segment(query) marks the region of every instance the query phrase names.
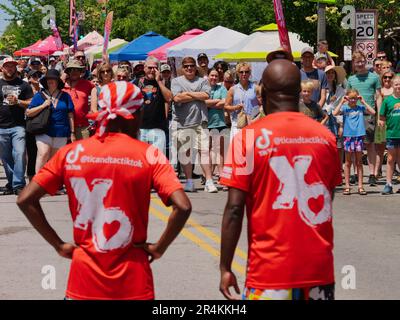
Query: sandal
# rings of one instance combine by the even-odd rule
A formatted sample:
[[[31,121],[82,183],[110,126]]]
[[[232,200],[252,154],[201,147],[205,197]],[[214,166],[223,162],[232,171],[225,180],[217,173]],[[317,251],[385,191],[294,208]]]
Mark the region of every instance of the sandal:
[[[359,195],[367,195],[367,193],[364,188],[360,187],[362,188],[358,188],[358,191]]]
[[[351,195],[351,189],[349,188],[345,188],[343,191],[343,195]]]

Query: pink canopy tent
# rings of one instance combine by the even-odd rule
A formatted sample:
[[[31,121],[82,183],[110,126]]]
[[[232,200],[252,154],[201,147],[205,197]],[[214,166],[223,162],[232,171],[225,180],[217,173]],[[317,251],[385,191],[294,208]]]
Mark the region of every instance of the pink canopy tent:
[[[59,50],[57,47],[55,38],[52,36],[48,36],[45,40],[41,41],[40,40],[34,44],[20,50],[20,54],[30,56],[45,56],[50,55],[55,52]],[[63,45],[63,49],[69,47],[64,44]]]
[[[167,53],[166,51],[168,48],[188,40],[193,38],[203,33],[204,33],[204,31],[200,29],[193,29],[186,32],[179,37],[171,41],[156,49],[149,52],[147,56],[153,56],[160,60],[165,61],[167,60]]]
[[[84,51],[89,48],[94,46],[103,45],[104,41],[104,39],[97,31],[93,31],[88,34],[82,39],[78,41],[77,46],[78,44],[78,50]],[[73,48],[73,46],[70,47]]]

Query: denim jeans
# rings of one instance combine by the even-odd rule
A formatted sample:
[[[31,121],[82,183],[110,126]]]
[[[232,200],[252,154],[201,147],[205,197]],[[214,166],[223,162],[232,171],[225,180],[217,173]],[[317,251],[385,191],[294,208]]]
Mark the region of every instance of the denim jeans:
[[[166,138],[165,131],[161,129],[140,129],[140,141],[142,141],[152,145],[156,147],[161,150],[165,155],[166,151]]]
[[[0,157],[3,163],[9,186],[13,189],[18,189],[23,188],[26,184],[25,179],[26,157],[26,153],[25,128],[20,126],[16,126],[16,127],[4,129],[0,128]]]

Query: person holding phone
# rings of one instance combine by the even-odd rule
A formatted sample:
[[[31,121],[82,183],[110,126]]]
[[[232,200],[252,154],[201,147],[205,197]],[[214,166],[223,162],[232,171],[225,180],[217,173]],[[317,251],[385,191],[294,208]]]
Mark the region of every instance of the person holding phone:
[[[172,101],[172,93],[164,84],[162,80],[161,73],[158,68],[159,62],[155,57],[148,57],[145,63],[144,71],[146,75],[135,80],[133,83],[140,88],[144,99],[143,106],[143,121],[140,128],[140,140],[153,145],[165,153],[166,153],[166,137],[165,133],[168,128],[168,123],[167,119],[168,113],[168,108],[166,104]]]
[[[366,130],[364,122],[364,113],[371,115],[375,115],[375,111],[365,100],[356,89],[349,89],[346,93],[346,95],[332,113],[334,116],[343,115],[344,130],[343,134],[344,140],[345,162],[345,187],[343,193],[345,195],[351,195],[350,182],[350,171],[352,163],[353,153],[355,156],[358,180],[358,193],[361,195],[366,195],[367,193],[363,187],[363,169],[362,158],[364,146],[364,139],[366,135]]]

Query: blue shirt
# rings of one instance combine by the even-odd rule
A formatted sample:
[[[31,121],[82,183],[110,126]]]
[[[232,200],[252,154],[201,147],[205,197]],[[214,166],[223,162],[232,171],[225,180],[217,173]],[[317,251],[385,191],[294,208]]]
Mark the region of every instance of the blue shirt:
[[[365,126],[364,121],[364,113],[367,108],[363,105],[358,105],[354,108],[350,108],[347,104],[343,104],[341,108],[343,115],[344,128],[343,135],[345,137],[358,137],[365,136],[366,134]]]
[[[74,112],[74,105],[71,98],[69,94],[65,92],[62,92],[59,99],[56,109],[52,103],[51,106],[51,111],[52,109],[48,130],[46,134],[51,137],[69,137],[71,133],[70,124],[69,120],[68,113]],[[38,92],[34,96],[28,108],[31,109],[39,106],[43,104],[45,100],[42,94]]]
[[[223,109],[217,109],[209,108],[208,111],[208,128],[212,129],[213,128],[219,128],[226,127],[225,118]],[[227,95],[227,91],[225,87],[221,85],[217,85],[213,87],[211,87],[211,90],[210,99],[225,99]]]
[[[242,104],[244,105],[244,113],[252,116],[257,115],[259,108],[259,103],[257,97],[256,90],[256,86],[253,82],[249,82],[248,88],[249,89],[245,90],[240,83],[239,83],[234,86],[233,105],[237,105]],[[236,121],[239,111],[235,111],[231,113],[232,120]]]

